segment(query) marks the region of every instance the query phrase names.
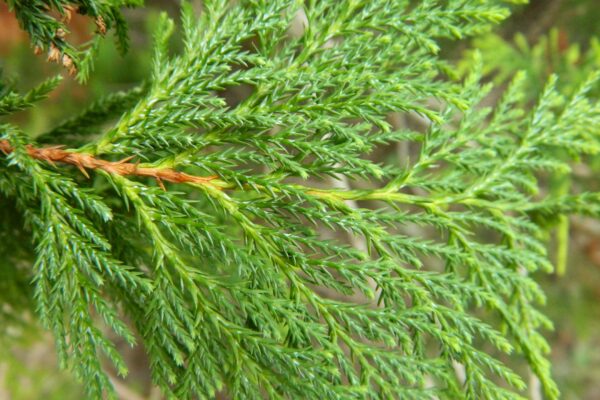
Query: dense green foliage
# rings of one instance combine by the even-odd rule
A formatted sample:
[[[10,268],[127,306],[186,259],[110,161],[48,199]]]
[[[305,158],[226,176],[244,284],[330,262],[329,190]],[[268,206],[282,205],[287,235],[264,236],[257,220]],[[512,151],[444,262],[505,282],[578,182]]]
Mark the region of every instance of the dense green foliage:
[[[54,335],[61,362],[83,380],[91,398],[114,394],[101,360],[105,356],[122,375],[128,370],[105,328],[132,344],[138,341],[146,349],[155,383],[172,398],[209,398],[222,391],[234,398],[431,398],[518,399],[525,388],[522,370],[507,356],[523,361],[538,377],[549,399],[559,397],[545,355],[549,348],[538,329],[552,325],[538,310],[545,297],[529,273],[553,270],[544,242],[546,229],[569,214],[600,216],[600,194],[541,191],[539,181],[550,173],[570,174],[570,159],[582,160],[600,150],[600,105],[586,96],[598,83],[595,74],[569,96],[556,89],[556,78],[552,76],[534,106],[524,96],[527,77],[519,72],[494,107],[482,105],[493,87],[481,82],[482,65],[477,57],[463,83],[444,77],[454,69],[437,55],[444,40],[478,34],[509,15],[502,2],[478,0],[416,1],[211,1],[197,10],[185,3],[182,8],[180,53],[169,52],[175,23],[164,14],[155,28],[153,69],[146,82],[128,92],[111,94],[35,140],[39,143],[67,145],[75,155],[115,161],[135,156],[140,168],[183,171],[206,180],[176,184],[98,169],[82,173],[77,168],[32,157],[29,150],[34,140],[12,123],[1,124],[0,136],[12,149],[0,159],[2,283],[2,326],[22,323],[23,308],[31,308]],[[0,116],[29,107],[60,83],[53,78],[22,96],[6,85],[1,91]],[[418,149],[417,157],[389,157],[381,163],[372,155],[393,147]],[[392,115],[414,118],[425,127],[412,130],[394,125]],[[24,6],[18,14],[25,25],[38,23]],[[240,102],[230,100],[234,89],[249,92]],[[36,46],[42,27],[30,34]]]
[[[116,33],[118,46],[124,52],[128,47],[127,25],[119,8],[126,6],[132,7],[144,4],[138,0],[113,0],[109,1],[81,0],[72,1],[64,0],[39,0],[33,1],[5,0],[9,7],[14,14],[23,30],[29,35],[31,43],[37,53],[46,53],[49,61],[57,62],[67,68],[72,75],[78,74],[81,79],[86,79],[90,72],[94,56],[98,48],[99,42],[106,33],[112,30]],[[74,14],[78,14],[88,17],[94,21],[97,34],[87,43],[79,49],[66,39],[70,32],[69,23]]]

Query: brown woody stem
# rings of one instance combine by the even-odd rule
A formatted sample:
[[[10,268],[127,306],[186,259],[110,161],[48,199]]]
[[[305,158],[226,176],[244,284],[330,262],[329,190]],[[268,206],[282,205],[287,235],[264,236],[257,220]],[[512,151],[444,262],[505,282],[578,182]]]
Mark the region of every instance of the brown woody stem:
[[[148,177],[156,179],[160,186],[164,188],[162,184],[163,181],[177,183],[181,183],[205,185],[218,178],[217,176],[209,176],[205,177],[192,175],[177,171],[170,168],[162,168],[142,167],[135,163],[128,162],[132,157],[119,161],[109,161],[96,158],[88,154],[72,152],[64,149],[60,146],[37,148],[31,145],[26,145],[27,151],[32,158],[50,163],[62,163],[76,166],[84,175],[88,176],[86,169],[97,170],[101,170],[114,175]],[[6,140],[0,140],[0,150],[6,154],[12,153],[14,149],[10,143]],[[221,188],[217,185],[210,185],[219,188]]]

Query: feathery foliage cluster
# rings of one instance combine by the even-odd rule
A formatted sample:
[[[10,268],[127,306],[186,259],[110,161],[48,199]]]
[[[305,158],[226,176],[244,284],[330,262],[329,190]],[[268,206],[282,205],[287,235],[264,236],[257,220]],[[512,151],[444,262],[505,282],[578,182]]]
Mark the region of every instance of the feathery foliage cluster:
[[[106,357],[123,376],[128,369],[109,337],[108,328],[132,345],[139,341],[146,349],[155,383],[171,398],[210,398],[221,391],[235,398],[423,398],[516,399],[524,394],[523,370],[513,368],[509,353],[524,361],[539,379],[549,399],[559,397],[545,354],[549,349],[539,329],[552,325],[539,310],[545,297],[529,273],[553,270],[543,241],[548,224],[571,213],[600,217],[600,193],[545,194],[538,182],[551,170],[569,174],[569,162],[556,154],[562,149],[574,160],[600,151],[600,105],[585,97],[598,81],[594,75],[570,98],[560,94],[552,77],[534,107],[522,98],[526,75],[518,74],[494,108],[480,105],[492,87],[481,83],[479,64],[461,85],[443,77],[452,68],[438,56],[441,40],[478,34],[507,16],[506,5],[490,0],[366,1],[206,0],[198,11],[188,4],[182,6],[180,54],[169,54],[169,42],[176,24],[164,14],[156,27],[153,71],[147,83],[129,92],[111,94],[35,141],[71,147],[57,159],[13,124],[2,123],[0,133],[6,156],[0,157],[1,247],[3,297],[2,322],[20,322],[23,308],[34,308],[44,326],[53,332],[61,364],[83,380],[91,398],[114,395],[102,361]],[[30,106],[60,83],[55,78],[22,95],[4,87],[0,99],[0,114],[5,115]],[[11,4],[32,28],[32,38],[47,37],[25,1]],[[406,147],[419,150],[413,159],[390,157],[383,163],[373,161],[377,152]],[[393,112],[426,122],[425,129],[410,130],[393,125]],[[91,15],[118,15],[110,2],[85,1]],[[239,102],[231,102],[230,91],[243,87],[249,94]],[[133,155],[139,163],[128,174],[122,173]]]
[[[520,33],[516,34],[513,40],[508,41],[493,33],[488,33],[477,38],[473,42],[474,50],[469,50],[463,62],[464,69],[468,71],[472,54],[476,52],[482,57],[484,75],[493,77],[495,83],[500,84],[508,81],[519,71],[526,71],[529,82],[529,96],[537,96],[543,89],[543,82],[553,73],[561,77],[559,88],[562,92],[570,94],[600,66],[600,42],[598,38],[592,37],[585,47],[576,42],[569,43],[564,32],[553,28],[547,36],[542,36],[535,45],[530,45],[526,36]]]
[[[29,36],[32,45],[36,54],[46,53],[49,61],[56,62],[66,67],[71,75],[78,75],[80,79],[85,80],[89,75],[94,56],[102,38],[109,31],[113,29],[116,35],[119,49],[124,52],[128,47],[127,25],[120,9],[124,7],[135,7],[144,4],[139,0],[113,0],[109,1],[81,0],[70,1],[66,0],[37,0],[33,1],[5,0],[22,28]],[[68,41],[70,32],[69,23],[76,13],[94,20],[95,29],[97,34],[92,36],[91,40],[79,48]]]

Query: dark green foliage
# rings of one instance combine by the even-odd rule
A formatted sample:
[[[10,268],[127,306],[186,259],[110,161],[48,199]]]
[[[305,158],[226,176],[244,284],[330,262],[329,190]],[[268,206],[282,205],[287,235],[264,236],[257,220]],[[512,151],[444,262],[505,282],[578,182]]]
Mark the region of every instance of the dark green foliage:
[[[72,146],[73,152],[111,161],[137,155],[141,167],[179,170],[195,176],[213,176],[203,183],[172,184],[96,170],[88,181],[74,168],[33,159],[26,148],[33,141],[15,126],[2,124],[0,132],[14,150],[0,160],[0,199],[19,213],[4,221],[8,231],[32,238],[36,250],[22,244],[23,260],[33,281],[28,293],[44,326],[53,331],[62,363],[83,380],[91,397],[114,396],[99,359],[103,354],[125,375],[127,368],[104,331],[107,326],[132,345],[137,341],[146,349],[155,383],[171,398],[210,398],[222,390],[233,398],[378,398],[515,399],[524,393],[524,378],[507,366],[505,354],[515,353],[538,376],[549,399],[559,397],[545,355],[549,349],[539,330],[552,324],[537,310],[545,297],[529,273],[553,270],[543,240],[546,221],[573,213],[600,216],[599,193],[552,194],[540,190],[539,178],[549,170],[569,174],[569,163],[556,156],[556,149],[566,149],[573,159],[600,151],[600,105],[586,98],[598,79],[594,75],[569,98],[558,93],[553,76],[534,107],[523,100],[524,75],[519,73],[494,107],[481,106],[492,86],[480,84],[480,64],[461,85],[442,77],[449,66],[437,56],[440,39],[477,34],[508,15],[498,1],[224,1],[205,1],[200,16],[184,3],[181,27],[184,45],[181,54],[170,56],[167,44],[175,24],[163,14],[156,28],[154,66],[146,88],[112,95],[43,136],[42,142]],[[370,155],[392,146],[413,146],[416,158],[377,162]],[[48,83],[21,98],[12,92],[0,100],[7,112],[22,108],[47,91]],[[427,128],[419,132],[392,126],[389,115],[398,112],[425,120]],[[228,101],[227,90],[247,86],[252,92],[237,104]],[[22,269],[15,264],[11,280],[22,288]],[[14,231],[22,218],[26,228]],[[464,379],[454,372],[463,367]]]
[[[47,53],[49,60],[58,62],[68,68],[73,63],[72,73],[78,73],[81,79],[86,79],[90,71],[91,57],[100,40],[107,32],[114,31],[118,46],[123,52],[127,50],[128,46],[127,27],[121,11],[122,7],[140,6],[144,3],[139,0],[113,0],[109,1],[89,0],[4,0],[15,15],[21,27],[29,36],[31,43],[36,52]],[[95,26],[96,34],[90,43],[86,44],[85,48],[79,50],[66,39],[70,31],[69,23],[74,13],[89,17]]]
[[[9,84],[0,84],[0,116],[4,116],[31,107],[35,102],[45,98],[49,93],[57,87],[61,80],[60,76],[55,78],[45,81],[33,89],[23,96],[14,91]]]

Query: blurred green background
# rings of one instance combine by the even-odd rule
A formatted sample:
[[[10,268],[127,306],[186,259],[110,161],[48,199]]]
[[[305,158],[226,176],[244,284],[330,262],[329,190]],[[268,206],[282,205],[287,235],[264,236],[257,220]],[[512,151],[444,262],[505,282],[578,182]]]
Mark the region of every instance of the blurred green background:
[[[536,0],[525,6],[515,7],[513,16],[497,29],[467,42],[448,44],[445,55],[457,65],[458,77],[471,66],[475,50],[482,54],[487,79],[497,84],[499,92],[518,70],[526,70],[529,77],[528,98],[533,103],[550,74],[559,74],[561,90],[570,94],[591,72],[600,70],[600,0]],[[558,267],[559,274],[535,276],[549,296],[545,311],[555,324],[555,331],[545,333],[551,344],[554,373],[565,399],[600,400],[600,222],[576,218],[569,221],[559,221],[548,230],[549,250]],[[177,1],[149,1],[147,9],[127,10],[132,50],[124,57],[119,54],[111,40],[104,40],[89,83],[82,85],[67,77],[59,88],[41,106],[15,116],[16,122],[33,135],[39,134],[104,94],[134,86],[142,81],[150,69],[150,34],[159,10],[167,10],[173,17],[177,17]],[[66,373],[58,371],[51,336],[36,329],[26,328],[27,335],[15,334],[19,342],[0,343],[0,399],[79,399],[84,397],[78,385]],[[22,34],[4,2],[0,6],[0,66],[4,78],[13,79],[18,87],[26,89],[52,75],[63,73],[60,67],[45,62],[43,56],[34,56],[26,36]],[[161,398],[160,394],[152,389],[144,366],[146,362],[142,351],[123,347],[130,369],[130,376],[124,381],[114,378],[119,397],[132,400]],[[584,190],[600,190],[600,158],[584,160],[574,166],[574,178],[567,181],[561,176],[547,176],[547,191]],[[75,19],[72,23],[71,40],[85,43],[93,29],[87,21]]]

